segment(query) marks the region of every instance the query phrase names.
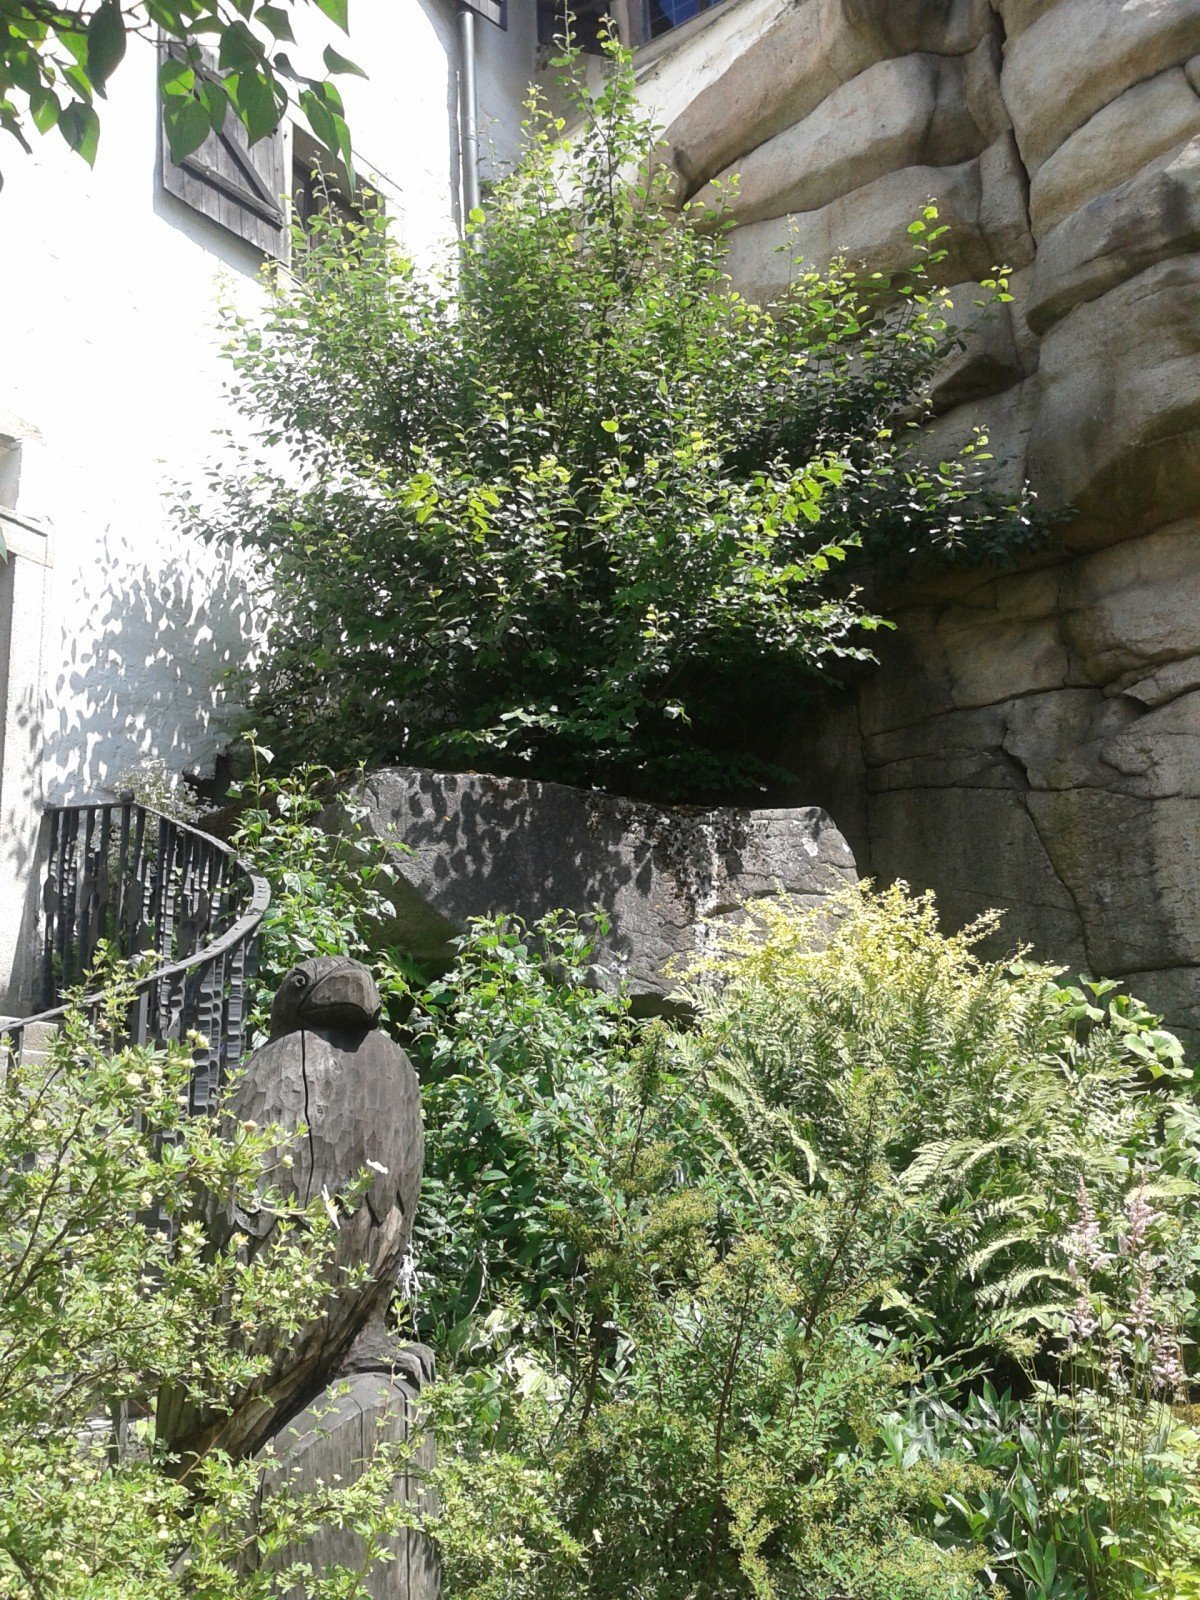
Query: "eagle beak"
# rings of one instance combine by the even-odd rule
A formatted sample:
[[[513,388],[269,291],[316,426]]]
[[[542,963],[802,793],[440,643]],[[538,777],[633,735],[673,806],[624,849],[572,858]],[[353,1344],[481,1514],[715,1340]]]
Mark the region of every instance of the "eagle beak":
[[[374,1028],[379,1023],[382,1007],[380,992],[372,976],[365,968],[356,965],[343,967],[319,979],[301,1001],[299,1012],[301,1020],[307,1025],[361,1030]]]

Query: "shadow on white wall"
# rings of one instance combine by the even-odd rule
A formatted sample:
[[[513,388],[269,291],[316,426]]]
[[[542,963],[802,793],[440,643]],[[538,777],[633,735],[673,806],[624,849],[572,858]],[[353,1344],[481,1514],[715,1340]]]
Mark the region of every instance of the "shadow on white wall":
[[[163,760],[170,769],[210,776],[216,759],[234,733],[240,709],[232,674],[249,659],[253,644],[251,613],[244,577],[235,565],[179,534],[168,533],[151,556],[143,540],[129,542],[110,532],[95,550],[93,560],[76,568],[70,579],[63,614],[71,619],[71,633],[64,633],[58,678],[50,684],[46,728],[46,800],[55,804],[98,796],[122,773],[149,759]]]

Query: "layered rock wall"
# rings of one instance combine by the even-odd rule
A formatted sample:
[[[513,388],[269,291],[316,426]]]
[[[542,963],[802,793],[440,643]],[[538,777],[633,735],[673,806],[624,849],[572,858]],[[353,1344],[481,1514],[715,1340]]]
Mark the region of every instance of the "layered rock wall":
[[[642,66],[642,91],[666,122],[669,154],[689,195],[738,172],[731,272],[748,294],[768,299],[787,282],[791,242],[816,264],[839,252],[886,270],[910,259],[908,224],[931,195],[951,228],[940,278],[951,287],[966,346],[939,379],[929,449],[945,452],[982,424],[1010,482],[1028,474],[1045,507],[1072,507],[1059,550],[1019,573],[954,576],[894,598],[899,627],[882,651],[883,666],[818,720],[797,729],[785,753],[808,800],[821,800],[841,822],[863,870],[934,887],[956,923],[991,904],[1007,908],[1006,935],[1079,968],[1126,979],[1183,1030],[1200,1030],[1200,0],[732,0]],[[971,282],[1002,264],[1012,269],[1013,304],[982,317]]]

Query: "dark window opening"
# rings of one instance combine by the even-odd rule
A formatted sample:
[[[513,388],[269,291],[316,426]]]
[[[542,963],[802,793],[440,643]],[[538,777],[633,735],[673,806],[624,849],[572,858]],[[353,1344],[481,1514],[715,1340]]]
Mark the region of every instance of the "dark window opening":
[[[291,199],[293,221],[307,231],[316,217],[348,224],[362,222],[383,208],[378,192],[359,179],[351,190],[344,173],[333,164],[327,152],[300,129],[295,129],[293,135]]]
[[[467,7],[481,17],[502,29],[507,31],[508,21],[508,0],[463,0]]]
[[[715,8],[724,0],[538,0],[539,42],[551,45],[563,36],[565,12],[571,13],[573,38],[587,52],[596,52],[603,27],[610,19],[615,22],[626,44],[636,47],[647,43]]]
[[[564,14],[569,10],[571,17],[571,30],[574,40],[585,52],[598,53],[601,32],[610,15],[611,8],[608,0],[575,0],[564,5],[564,0],[538,0],[539,44],[555,45],[564,35]]]
[[[723,0],[649,0],[649,37],[657,37],[693,19],[720,4]]]

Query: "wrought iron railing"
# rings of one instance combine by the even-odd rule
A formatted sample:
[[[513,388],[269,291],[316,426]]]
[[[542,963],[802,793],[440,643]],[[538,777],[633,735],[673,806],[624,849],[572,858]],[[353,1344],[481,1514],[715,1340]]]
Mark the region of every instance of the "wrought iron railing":
[[[122,960],[149,953],[154,963],[136,982],[126,1031],[130,1043],[177,1040],[198,1034],[190,1104],[195,1112],[211,1110],[225,1072],[240,1060],[246,1043],[247,984],[253,973],[259,930],[270,899],[269,886],[218,839],[127,797],[115,802],[49,808],[49,849],[43,893],[44,929],[40,977],[42,1012],[0,1026],[14,1055],[30,1047],[40,1027],[58,1025],[65,1014],[64,996],[87,980],[103,941]],[[76,1002],[95,1019],[104,997],[97,992]]]

